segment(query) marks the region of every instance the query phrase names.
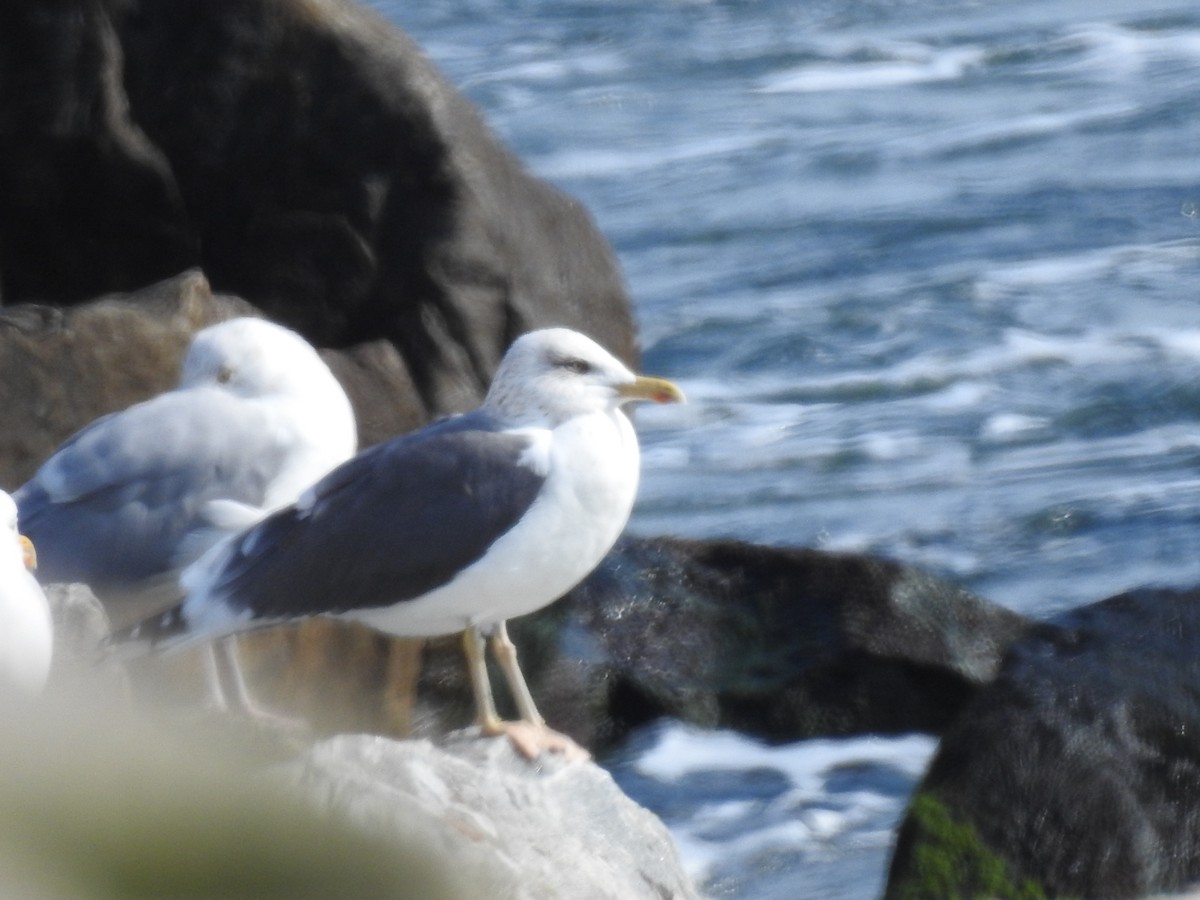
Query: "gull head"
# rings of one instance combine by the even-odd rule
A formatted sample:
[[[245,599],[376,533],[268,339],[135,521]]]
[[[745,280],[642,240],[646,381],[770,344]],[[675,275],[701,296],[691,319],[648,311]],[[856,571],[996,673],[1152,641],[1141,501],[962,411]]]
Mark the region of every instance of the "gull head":
[[[18,564],[29,570],[36,568],[36,555],[32,542],[27,538],[20,534],[18,526],[18,508],[12,497],[6,492],[0,490],[0,557],[5,565],[14,567]]]
[[[183,363],[180,388],[213,385],[241,397],[254,398],[277,394],[294,394],[326,387],[335,379],[314,348],[295,332],[263,319],[244,317],[220,322],[194,334]]]
[[[530,332],[517,339],[503,358],[484,402],[484,409],[508,422],[536,421],[547,422],[553,427],[575,416],[612,411],[629,402],[646,401],[662,403],[683,402],[684,397],[679,388],[664,379],[636,375],[612,355],[586,336],[566,328],[554,328]]]

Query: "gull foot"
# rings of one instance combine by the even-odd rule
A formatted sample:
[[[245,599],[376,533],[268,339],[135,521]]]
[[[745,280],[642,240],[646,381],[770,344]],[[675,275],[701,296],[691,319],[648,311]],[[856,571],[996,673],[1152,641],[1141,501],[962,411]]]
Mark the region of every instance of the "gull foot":
[[[543,724],[537,724],[521,720],[519,721],[502,721],[482,730],[485,735],[505,735],[518,753],[530,760],[535,760],[544,752],[560,753],[570,762],[591,760],[590,753],[569,737],[554,730]]]

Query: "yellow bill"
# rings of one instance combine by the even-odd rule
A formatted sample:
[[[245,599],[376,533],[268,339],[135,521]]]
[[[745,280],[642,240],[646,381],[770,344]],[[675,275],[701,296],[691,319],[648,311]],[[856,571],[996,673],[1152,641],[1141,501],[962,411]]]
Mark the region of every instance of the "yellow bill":
[[[37,559],[36,550],[32,541],[24,535],[20,535],[19,538],[22,550],[24,564],[29,571],[34,571],[37,567]]]
[[[616,390],[622,398],[648,401],[658,403],[685,403],[686,399],[681,389],[673,383],[665,379],[647,376],[638,376],[634,382],[621,385]]]

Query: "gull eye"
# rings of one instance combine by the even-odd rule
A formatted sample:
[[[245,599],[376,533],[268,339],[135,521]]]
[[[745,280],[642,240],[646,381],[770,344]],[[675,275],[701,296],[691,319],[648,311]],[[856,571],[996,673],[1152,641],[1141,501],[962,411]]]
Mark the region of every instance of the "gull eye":
[[[233,378],[233,369],[223,366],[218,369],[216,376],[216,381],[221,384],[226,384]]]
[[[578,358],[568,358],[559,362],[559,366],[574,374],[580,375],[584,375],[593,371],[593,366],[585,360]]]

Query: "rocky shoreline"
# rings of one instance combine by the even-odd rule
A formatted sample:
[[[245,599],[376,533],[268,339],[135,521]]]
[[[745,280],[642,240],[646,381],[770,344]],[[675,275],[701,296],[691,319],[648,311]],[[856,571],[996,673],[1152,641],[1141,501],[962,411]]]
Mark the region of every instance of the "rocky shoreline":
[[[209,4],[154,4],[140,0],[78,0],[49,7],[28,0],[0,10],[0,487],[16,488],[57,444],[88,421],[169,387],[191,334],[215,320],[251,313],[278,319],[316,343],[353,400],[363,447],[476,403],[508,341],[528,328],[563,324],[587,332],[628,361],[636,363],[636,331],[614,254],[579,203],[529,175],[412,41],[369,12],[344,0],[230,0]],[[729,542],[629,537],[563,601],[512,626],[534,692],[551,722],[600,754],[640,726],[663,716],[783,742],[818,736],[923,731],[942,741],[898,836],[886,897],[1140,897],[1200,882],[1200,620],[1195,592],[1146,590],[1111,598],[1045,622],[1032,622],[913,568],[863,556]],[[137,723],[124,738],[110,730],[149,700],[194,707],[196,675],[189,660],[124,668],[96,651],[107,629],[103,612],[83,585],[52,589],[60,646],[44,710],[14,710],[5,748],[5,795],[41,829],[31,850],[19,816],[9,816],[0,839],[11,889],[66,883],[81,897],[100,881],[132,885],[140,859],[160,874],[188,866],[147,836],[189,815],[171,790],[194,804],[217,784],[232,800],[204,808],[209,830],[250,815],[236,795],[264,778],[315,816],[288,858],[273,857],[261,835],[307,816],[285,800],[244,830],[244,868],[304,874],[310,891],[358,877],[366,892],[417,877],[432,896],[455,896],[474,877],[510,896],[695,897],[660,823],[631,803],[595,764],[520,763],[498,742],[463,737],[470,706],[457,641],[403,642],[324,622],[261,633],[245,641],[246,671],[265,702],[310,724],[306,740],[210,758],[210,749]],[[79,849],[93,834],[60,821],[106,826],[114,816],[130,829],[113,829],[104,866]],[[88,745],[80,721],[97,727],[92,769],[78,768],[67,747]],[[329,827],[347,850],[341,863],[311,849]],[[125,792],[99,797],[81,788],[101,771]],[[420,661],[414,704],[396,683]],[[219,857],[231,849],[209,834],[187,833]],[[398,853],[396,865],[369,863],[381,842]],[[130,768],[148,752],[144,791]],[[45,710],[69,721],[66,728],[45,725]]]

